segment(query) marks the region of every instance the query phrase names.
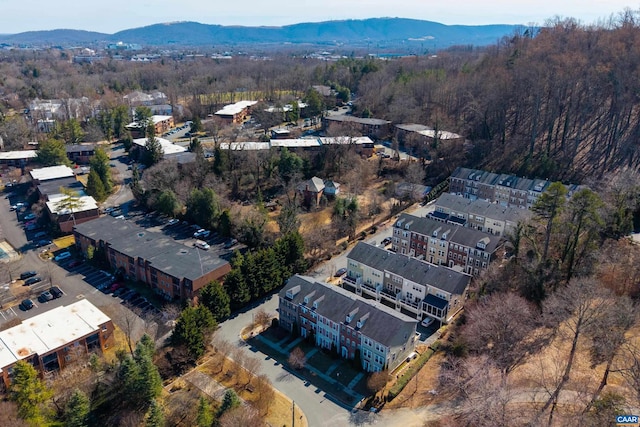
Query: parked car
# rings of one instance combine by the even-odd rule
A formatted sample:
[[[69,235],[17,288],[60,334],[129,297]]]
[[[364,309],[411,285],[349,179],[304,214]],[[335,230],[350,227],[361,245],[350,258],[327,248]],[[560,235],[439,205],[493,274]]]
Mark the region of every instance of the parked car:
[[[120,287],[114,291],[113,296],[116,297],[120,297],[126,293],[129,292],[129,289],[123,286],[124,287]]]
[[[57,286],[52,286],[49,290],[49,291],[55,300],[56,299],[62,297],[64,294],[62,290]]]
[[[339,268],[334,275],[334,277],[342,277],[345,273],[346,275],[347,270],[346,268]]]
[[[202,241],[199,241],[195,243],[195,245],[196,247],[204,250],[208,250],[210,247],[211,246],[207,243]]]
[[[199,229],[198,231],[194,232],[193,237],[196,238],[205,238],[209,236],[211,231],[203,229]]]
[[[83,260],[73,260],[67,264],[68,269],[69,268],[73,268],[82,264],[83,262]]]
[[[30,213],[24,216],[24,220],[32,220],[37,218],[37,215],[33,213]]]
[[[48,291],[45,291],[39,295],[38,300],[43,303],[46,302],[50,301],[54,299],[53,295]]]
[[[34,305],[33,301],[29,299],[26,299],[22,301],[20,305],[25,311],[28,310],[32,309],[34,306]]]
[[[41,228],[38,224],[34,223],[28,224],[25,228],[26,231],[33,231]]]
[[[39,239],[43,238],[47,236],[47,233],[43,231],[42,231],[34,234],[34,239]]]
[[[39,240],[36,244],[37,247],[41,247],[46,246],[52,244],[52,241],[47,239],[42,239],[44,240]]]
[[[110,292],[114,292],[123,287],[123,285],[121,283],[115,282],[110,286]]]
[[[132,301],[136,299],[141,297],[141,295],[136,291],[134,290],[122,296],[125,301]]]
[[[29,278],[33,277],[37,275],[37,272],[35,271],[25,271],[20,274],[20,278],[21,280],[25,280]]]
[[[56,262],[61,261],[65,259],[67,259],[71,257],[71,253],[69,251],[65,251],[58,254],[54,257],[54,259]]]
[[[173,219],[170,219],[167,223],[168,226],[172,226],[177,224],[181,221],[175,218],[171,218]]]
[[[385,246],[389,245],[392,241],[391,237],[386,237],[381,241],[381,245],[384,246]]]
[[[431,317],[426,317],[421,323],[422,326],[426,328],[427,327],[428,327],[433,323],[434,319]]]
[[[223,246],[225,247],[223,248],[228,249],[234,246],[238,243],[238,240],[236,239],[232,239]]]
[[[29,286],[39,282],[42,280],[40,277],[32,277],[26,280],[25,280],[24,284],[25,286]]]

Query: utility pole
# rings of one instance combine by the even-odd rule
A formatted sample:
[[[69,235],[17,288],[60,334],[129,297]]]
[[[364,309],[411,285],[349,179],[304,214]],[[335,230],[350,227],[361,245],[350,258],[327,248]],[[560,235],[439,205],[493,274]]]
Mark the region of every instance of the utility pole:
[[[296,401],[292,400],[292,427],[295,427],[295,402]]]

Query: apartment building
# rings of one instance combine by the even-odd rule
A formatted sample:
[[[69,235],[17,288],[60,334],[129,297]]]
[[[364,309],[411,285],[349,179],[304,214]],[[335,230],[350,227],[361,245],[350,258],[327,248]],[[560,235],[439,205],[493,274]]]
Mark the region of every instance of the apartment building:
[[[364,298],[339,287],[325,283],[317,282],[313,278],[297,275],[290,278],[285,286],[279,293],[279,324],[283,328],[314,340],[316,346],[330,350],[335,349],[342,358],[349,359],[360,358],[363,371],[375,372],[387,369],[392,372],[414,349],[417,338],[416,332],[417,320],[403,314],[378,302]]]
[[[486,201],[487,200],[465,198],[449,193],[444,193],[434,202],[434,211],[429,214],[430,218],[443,222],[459,225],[492,234],[498,236],[503,236],[513,232],[519,222],[528,220],[531,216],[531,211],[512,206],[504,206],[498,203]]]
[[[503,206],[513,206],[525,209],[529,209],[549,185],[549,181],[538,179],[521,178],[512,175],[500,174],[479,170],[458,167],[451,175],[450,180],[449,192],[473,200],[479,199],[498,203]]]
[[[230,264],[214,254],[183,245],[161,233],[151,232],[128,221],[105,216],[90,222],[75,226],[73,230],[77,248],[86,254],[89,246],[104,250],[108,261],[113,270],[119,270],[127,277],[145,283],[166,299],[192,299],[201,288],[211,281],[220,280],[231,270]]]
[[[444,223],[429,217],[418,217],[407,214],[401,214],[394,224],[392,239],[392,249],[400,254],[407,255],[425,260],[432,264],[443,265],[472,275],[476,275],[487,269],[491,261],[495,259],[502,248],[502,241],[499,237],[451,223]]]
[[[87,300],[83,299],[67,306],[61,306],[35,316],[20,324],[0,332],[0,378],[6,388],[11,384],[12,368],[18,361],[22,360],[30,364],[44,376],[61,370],[75,359],[92,352],[104,350],[113,344],[113,338],[114,326],[110,318]]]
[[[398,311],[420,320],[428,316],[442,323],[448,322],[463,306],[471,276],[462,272],[451,269],[443,265],[435,265],[410,256],[396,253],[360,241],[347,256],[347,273],[343,280],[343,286],[347,289],[353,289],[356,294],[374,299]]]

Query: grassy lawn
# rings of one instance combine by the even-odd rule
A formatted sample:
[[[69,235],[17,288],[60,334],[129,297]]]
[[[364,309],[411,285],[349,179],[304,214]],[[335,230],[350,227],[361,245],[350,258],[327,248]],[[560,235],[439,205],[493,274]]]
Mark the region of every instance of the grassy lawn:
[[[75,240],[73,235],[69,235],[64,237],[53,240],[53,242],[57,248],[61,249],[69,247],[75,244]]]
[[[322,372],[326,372],[337,360],[330,357],[322,352],[318,351],[318,352],[308,359],[307,363]]]

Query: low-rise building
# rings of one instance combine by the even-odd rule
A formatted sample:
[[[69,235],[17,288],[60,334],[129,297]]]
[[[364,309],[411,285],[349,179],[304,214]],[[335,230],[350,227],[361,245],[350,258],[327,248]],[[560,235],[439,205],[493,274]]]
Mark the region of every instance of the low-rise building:
[[[13,366],[19,361],[24,361],[30,364],[44,376],[50,373],[54,373],[62,369],[76,358],[97,351],[102,351],[113,345],[113,338],[114,326],[110,318],[87,300],[83,299],[66,306],[61,306],[30,318],[22,323],[0,332],[0,377],[5,386],[10,386]]]
[[[348,291],[330,284],[318,282],[311,278],[297,275],[290,278],[285,286],[279,293],[279,325],[286,330],[312,339],[316,346],[335,351],[344,359],[360,359],[362,368],[368,372],[374,372],[395,369],[414,350],[416,339],[416,320],[373,300],[363,298]]]
[[[463,306],[471,279],[470,275],[439,265],[431,264],[413,257],[392,252],[360,241],[347,256],[347,273],[343,279],[343,285],[353,289],[357,295],[367,296],[385,304],[398,311],[419,319],[423,319],[428,316],[442,323],[448,322]]]
[[[90,159],[95,155],[95,144],[67,144],[66,147],[67,156],[72,162],[80,164],[85,164],[89,163]]]
[[[173,116],[169,115],[153,115],[150,119],[154,126],[156,136],[157,135],[162,135],[163,134],[175,126],[174,123]],[[126,129],[130,132],[133,138],[142,138],[146,135],[146,131],[145,127],[143,123],[133,122],[127,125],[126,124]]]
[[[191,299],[209,282],[222,279],[231,269],[231,265],[211,252],[202,251],[194,247],[188,247],[161,233],[151,232],[128,221],[105,216],[96,220],[76,225],[73,229],[76,245],[80,251],[86,254],[90,246],[96,249],[101,249],[106,256],[108,262],[113,270],[118,270],[127,277],[145,283],[156,292],[168,299]]]
[[[374,139],[382,139],[388,137],[391,131],[391,122],[387,120],[372,118],[363,118],[341,114],[334,115],[328,115],[322,118],[323,131],[327,131],[334,127],[346,127]]]
[[[37,150],[19,150],[17,151],[4,151],[0,152],[0,165],[12,166],[19,167],[23,167],[33,161],[37,158]]]
[[[229,123],[234,123],[238,124],[243,122],[247,115],[250,115],[251,107],[259,103],[256,101],[240,101],[233,104],[226,105],[220,110],[216,111],[215,115],[220,118]]]
[[[77,196],[70,196],[63,194],[47,195],[48,200],[46,205],[50,220],[57,225],[62,233],[71,233],[75,225],[79,224],[99,218],[99,208],[96,201],[93,197],[85,195],[83,191]]]
[[[72,177],[76,177],[73,171],[70,167],[62,165],[53,166],[35,169],[31,170],[30,174],[33,184],[37,186],[38,185],[46,181],[53,182],[57,180],[61,180]]]

